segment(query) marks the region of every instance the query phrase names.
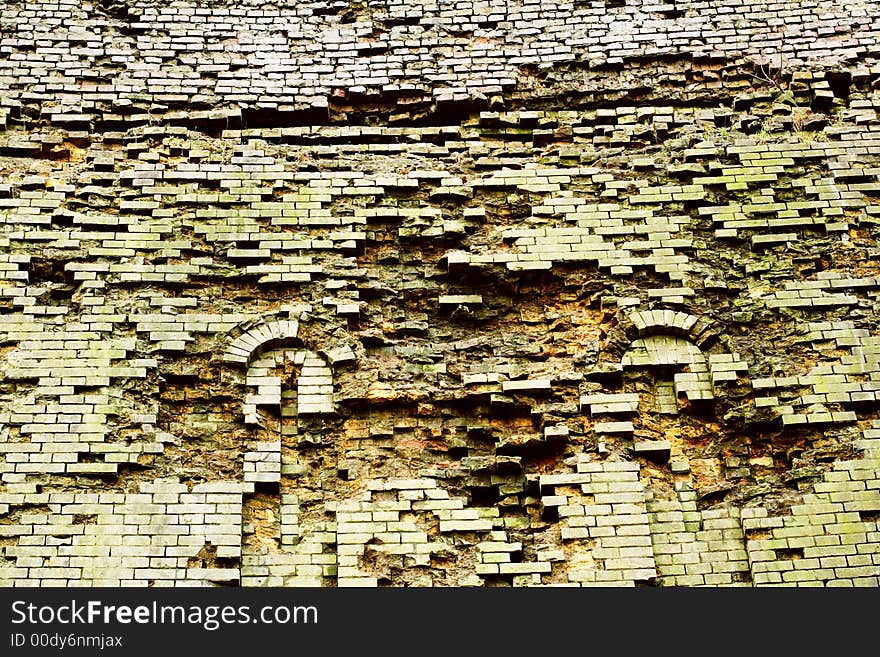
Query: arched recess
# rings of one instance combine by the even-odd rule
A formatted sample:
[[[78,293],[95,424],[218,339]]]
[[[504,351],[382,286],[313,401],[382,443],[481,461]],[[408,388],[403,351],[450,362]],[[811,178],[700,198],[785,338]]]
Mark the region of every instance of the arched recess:
[[[621,359],[623,369],[647,368],[652,372],[655,383],[655,406],[659,413],[673,414],[678,412],[677,398],[684,396],[689,402],[708,401],[714,398],[709,359],[704,351],[717,335],[709,320],[691,314],[666,309],[635,311],[623,317],[620,322],[620,327],[625,333],[629,343]]]
[[[253,439],[246,441],[243,458],[244,480],[257,484],[253,495],[244,500],[243,511],[242,564],[249,574],[242,573],[242,586],[286,585],[307,586],[325,585],[335,578],[336,563],[334,521],[325,508],[325,500],[316,498],[316,491],[322,490],[323,476],[334,469],[338,457],[336,439],[338,428],[334,390],[334,381],[341,367],[356,363],[355,341],[331,323],[303,315],[299,320],[266,317],[241,326],[229,337],[222,359],[231,366],[245,370],[247,390],[242,405],[245,422],[251,426]]]
[[[320,348],[307,349],[301,336],[301,325],[297,320],[269,319],[252,326],[230,341],[224,351],[223,358],[225,362],[245,367],[247,371],[247,385],[256,389],[245,397],[243,409],[246,423],[261,425],[258,407],[281,407],[284,400],[283,389],[285,384],[283,373],[294,369],[298,371],[295,410],[297,416],[334,413],[333,384],[333,367],[355,362],[355,354],[347,344],[323,331],[314,331],[309,342],[327,342]]]
[[[648,368],[654,372],[657,410],[664,414],[676,413],[678,409],[677,400],[679,396],[684,396],[691,402],[714,399],[712,381],[706,356],[699,347],[686,338],[673,335],[656,334],[634,340],[624,354],[621,363],[623,369]]]
[[[685,398],[690,408],[707,405],[715,398],[707,355],[689,339],[687,332],[683,330],[684,336],[665,333],[654,333],[637,338],[631,342],[621,358],[621,367],[624,372],[625,389],[633,390],[630,386],[635,386],[635,398],[642,412],[652,417],[653,429],[661,428],[662,437],[634,443],[633,448],[636,454],[655,460],[667,461],[673,458],[680,462],[686,458],[683,427],[691,422],[688,418],[679,415],[679,398]],[[654,325],[649,329],[656,332],[664,327]]]
[[[601,359],[612,363],[621,364],[624,354],[637,340],[647,338],[654,335],[676,336],[686,340],[705,352],[718,337],[718,329],[711,320],[684,312],[654,309],[622,311],[615,314],[610,325],[605,333]]]
[[[634,452],[653,459],[672,460],[687,471],[689,447],[684,437],[698,435],[707,427],[706,416],[715,413],[715,399],[723,399],[728,393],[728,384],[741,385],[747,376],[748,366],[736,353],[723,352],[715,346],[712,354],[707,351],[716,334],[710,321],[685,313],[666,310],[634,312],[620,323],[627,327],[630,339],[622,354],[620,363],[624,376],[624,394],[618,396],[621,402],[628,401],[630,406],[608,404],[618,399],[596,399],[600,409],[622,407],[633,411],[633,404],[639,404],[643,414],[651,415],[651,428],[663,433],[662,439],[634,443]],[[679,402],[682,398],[687,400],[687,409],[702,416],[698,419],[679,414]]]
[[[707,350],[717,338],[717,332],[710,320],[686,313],[669,310],[647,310],[630,313],[621,320],[620,325],[630,342],[621,359],[622,369],[647,368],[652,371],[657,382],[657,396],[661,412],[677,413],[677,398],[683,396],[691,402],[707,401],[715,399],[717,386],[737,379],[748,371],[748,365],[735,353],[717,352],[709,356]]]

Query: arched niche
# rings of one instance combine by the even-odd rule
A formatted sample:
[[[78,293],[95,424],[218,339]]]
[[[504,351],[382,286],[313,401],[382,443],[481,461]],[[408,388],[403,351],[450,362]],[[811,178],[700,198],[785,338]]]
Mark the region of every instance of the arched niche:
[[[354,341],[335,325],[317,318],[300,321],[267,317],[239,326],[228,338],[222,358],[232,368],[246,371],[242,407],[244,420],[252,429],[252,437],[243,447],[244,480],[255,484],[254,492],[243,501],[242,586],[321,586],[336,581],[335,520],[328,506],[349,496],[349,492],[325,490],[324,476],[338,467],[339,431],[334,382],[343,366],[355,364]]]
[[[660,414],[673,414],[678,412],[678,398],[683,396],[690,402],[708,401],[714,398],[712,382],[707,357],[700,348],[686,337],[666,334],[653,334],[633,341],[622,357],[621,364],[624,369],[648,369],[653,375],[655,391],[655,407]]]

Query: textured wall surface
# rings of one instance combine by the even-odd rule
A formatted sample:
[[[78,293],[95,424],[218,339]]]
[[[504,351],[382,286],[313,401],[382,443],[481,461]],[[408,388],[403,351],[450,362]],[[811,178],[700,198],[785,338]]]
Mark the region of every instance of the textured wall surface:
[[[0,586],[280,586],[879,586],[880,580],[880,189],[880,8],[875,2],[638,0],[434,2],[332,0],[264,2],[40,1],[0,1]]]

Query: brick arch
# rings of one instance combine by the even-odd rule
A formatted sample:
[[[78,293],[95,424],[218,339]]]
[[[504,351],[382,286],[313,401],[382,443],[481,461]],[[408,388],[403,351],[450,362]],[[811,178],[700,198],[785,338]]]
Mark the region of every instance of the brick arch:
[[[315,317],[312,321],[303,321],[308,315],[301,316],[299,320],[267,315],[241,324],[230,332],[222,356],[223,362],[246,369],[245,383],[252,390],[244,396],[243,409],[246,424],[261,425],[258,407],[278,407],[282,406],[283,377],[277,373],[282,366],[292,365],[299,369],[296,386],[297,401],[295,409],[297,416],[335,413],[333,390],[335,369],[358,362],[351,345],[357,343],[338,328]]]
[[[714,399],[717,386],[729,381],[734,381],[742,374],[747,374],[748,366],[736,353],[721,353],[709,354],[707,350],[718,337],[710,321],[687,313],[665,310],[635,311],[625,317],[619,328],[625,333],[628,343],[623,350],[620,361],[622,369],[634,369],[648,367],[686,366],[688,371],[674,373],[673,382],[676,396],[685,395],[690,401]]]
[[[254,359],[266,352],[282,346],[300,347],[314,351],[327,361],[334,369],[356,364],[358,357],[355,351],[360,343],[341,328],[318,317],[313,317],[304,312],[298,320],[272,315],[268,315],[250,320],[237,326],[227,334],[226,345],[222,354],[223,362],[240,367],[247,368]]]
[[[299,338],[299,322],[295,320],[288,320],[277,319],[269,321],[265,321],[247,330],[230,342],[226,347],[223,354],[223,360],[228,363],[237,364],[247,367],[255,357],[261,353],[277,346],[288,344],[297,346],[302,344]]]
[[[681,337],[691,342],[701,349],[705,349],[717,336],[710,320],[687,313],[668,310],[652,310],[636,311],[629,314],[622,319],[621,326],[625,333],[629,342],[655,335],[665,334]]]

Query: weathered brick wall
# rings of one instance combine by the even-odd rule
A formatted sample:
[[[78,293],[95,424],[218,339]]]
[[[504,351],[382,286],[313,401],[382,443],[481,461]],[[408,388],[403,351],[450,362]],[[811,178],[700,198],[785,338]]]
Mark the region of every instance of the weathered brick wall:
[[[147,585],[336,586],[879,585],[880,581],[880,341],[877,228],[880,80],[875,2],[596,2],[338,3],[5,3],[0,9],[0,584],[7,586]]]

